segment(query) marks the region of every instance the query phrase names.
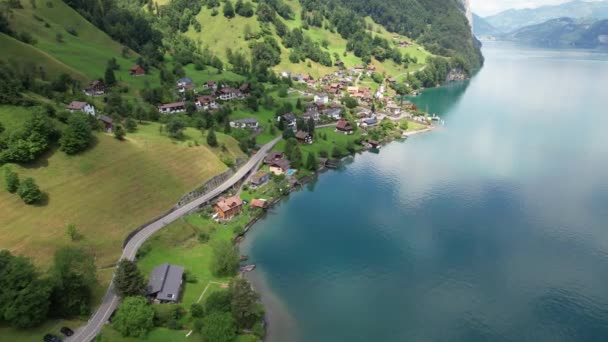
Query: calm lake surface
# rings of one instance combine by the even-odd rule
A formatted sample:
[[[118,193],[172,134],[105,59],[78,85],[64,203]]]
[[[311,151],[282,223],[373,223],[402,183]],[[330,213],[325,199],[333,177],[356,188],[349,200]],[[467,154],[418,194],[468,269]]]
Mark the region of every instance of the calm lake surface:
[[[447,124],[437,131],[384,147],[379,154],[366,153],[355,157],[343,170],[324,173],[315,184],[293,194],[254,227],[241,249],[258,267],[251,275],[270,311],[270,341],[608,341],[608,91],[608,55],[581,51],[534,50],[495,43],[484,47],[486,65],[471,82],[428,91],[414,101],[421,107],[442,116]]]

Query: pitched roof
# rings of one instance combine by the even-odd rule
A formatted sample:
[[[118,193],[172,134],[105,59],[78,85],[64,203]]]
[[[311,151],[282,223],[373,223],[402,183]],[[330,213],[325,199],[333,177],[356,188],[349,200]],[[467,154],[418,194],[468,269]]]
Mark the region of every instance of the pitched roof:
[[[193,82],[193,80],[189,77],[184,77],[180,79],[179,78],[178,83],[182,83],[186,84],[186,85],[194,83]]]
[[[103,115],[99,115],[98,117],[98,121],[99,120],[103,122],[111,124],[113,123],[113,119],[107,116]]]
[[[295,135],[296,139],[303,140],[307,139],[310,135],[308,132],[302,131],[298,131]]]
[[[235,123],[250,124],[256,124],[259,122],[254,118],[245,118],[243,119],[239,119],[231,121]]]
[[[79,101],[72,101],[67,107],[67,109],[72,110],[81,110],[85,108],[88,103],[87,102]]]
[[[353,129],[349,122],[346,120],[342,119],[340,120],[339,120],[336,126],[338,129],[343,130],[351,130]]]
[[[253,174],[251,181],[254,183],[259,183],[260,180],[264,177],[268,175],[268,173],[263,171],[258,171],[254,176]]]
[[[282,114],[283,119],[289,121],[295,121],[296,119],[295,115],[292,113],[287,113],[283,115]]]
[[[265,208],[267,203],[266,200],[260,199],[253,199],[251,203],[251,207],[260,208]]]
[[[231,196],[233,197],[225,198],[227,199],[221,198],[216,204],[217,208],[218,207],[224,212],[228,211],[234,208],[242,205],[242,200],[237,196]]]
[[[277,159],[279,160],[275,160],[269,163],[270,166],[273,166],[281,168],[281,169],[286,171],[287,170],[290,168],[290,164],[289,160],[283,159]]]
[[[159,105],[159,109],[168,109],[180,107],[185,107],[185,102],[181,101],[180,102],[176,102],[172,103],[164,104],[160,106]]]
[[[197,99],[199,102],[204,104],[211,103],[215,100],[214,99],[212,96],[199,96]]]
[[[179,296],[181,289],[182,278],[184,269],[180,266],[176,266],[165,263],[154,268],[151,273],[146,290],[148,295],[155,295],[158,300],[175,301],[179,298]]]

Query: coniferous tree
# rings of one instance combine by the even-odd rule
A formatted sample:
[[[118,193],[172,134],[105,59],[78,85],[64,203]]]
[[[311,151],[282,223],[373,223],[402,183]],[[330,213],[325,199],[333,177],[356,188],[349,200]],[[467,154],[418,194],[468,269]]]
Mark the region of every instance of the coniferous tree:
[[[208,133],[207,136],[207,144],[212,147],[217,147],[218,145],[218,143],[216,135],[213,128],[211,128]]]
[[[226,18],[233,18],[235,14],[233,6],[230,0],[226,0],[225,5],[224,3],[223,13]]]
[[[109,64],[105,70],[104,79],[106,86],[111,87],[115,85],[116,84],[116,80],[114,72],[114,70]]]
[[[315,153],[310,152],[308,155],[306,164],[306,168],[311,171],[316,171],[318,168],[318,163],[317,159],[314,154]]]
[[[145,285],[144,279],[135,262],[124,259],[119,262],[114,281],[114,286],[116,293],[122,297],[142,295],[144,293]]]

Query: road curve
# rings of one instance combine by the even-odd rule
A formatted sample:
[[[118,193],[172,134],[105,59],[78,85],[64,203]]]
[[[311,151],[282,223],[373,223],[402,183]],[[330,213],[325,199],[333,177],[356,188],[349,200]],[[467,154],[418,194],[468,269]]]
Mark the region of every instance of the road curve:
[[[135,235],[130,240],[124,248],[121,259],[134,260],[137,252],[141,245],[156,232],[185,215],[194,210],[201,205],[213,199],[224,192],[229,189],[238,182],[257,166],[278,141],[282,138],[278,137],[265,145],[243,166],[232,176],[219,186],[208,193],[181,207],[161,218],[151,223],[142,229]],[[65,339],[65,341],[74,342],[88,342],[93,340],[101,330],[119,303],[120,299],[113,291],[113,285],[111,284],[103,298],[102,302],[86,325],[78,329],[72,337]]]

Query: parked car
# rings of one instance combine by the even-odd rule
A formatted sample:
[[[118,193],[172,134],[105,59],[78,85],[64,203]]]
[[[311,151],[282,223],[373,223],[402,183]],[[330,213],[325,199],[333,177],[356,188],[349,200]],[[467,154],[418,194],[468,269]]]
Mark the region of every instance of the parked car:
[[[73,335],[74,333],[74,331],[68,327],[62,327],[60,330],[61,333],[68,337]]]
[[[46,334],[44,337],[44,342],[62,342],[62,340],[57,336],[50,334]]]

